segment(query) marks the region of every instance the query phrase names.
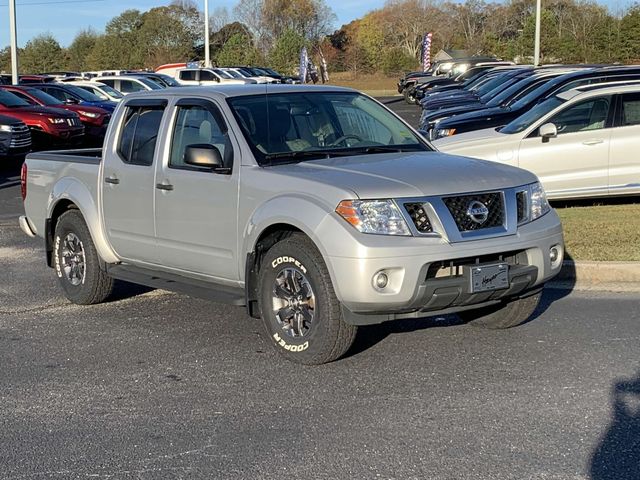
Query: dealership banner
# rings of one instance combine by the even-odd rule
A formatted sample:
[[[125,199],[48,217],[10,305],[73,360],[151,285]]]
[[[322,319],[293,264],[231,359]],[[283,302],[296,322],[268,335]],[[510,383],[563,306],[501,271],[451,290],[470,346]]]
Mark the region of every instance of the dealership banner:
[[[309,59],[306,47],[303,47],[301,51],[300,55],[299,74],[301,83],[306,83]]]
[[[430,68],[431,60],[430,56],[431,52],[432,34],[431,32],[424,35],[422,46],[422,63],[423,71],[426,72]]]

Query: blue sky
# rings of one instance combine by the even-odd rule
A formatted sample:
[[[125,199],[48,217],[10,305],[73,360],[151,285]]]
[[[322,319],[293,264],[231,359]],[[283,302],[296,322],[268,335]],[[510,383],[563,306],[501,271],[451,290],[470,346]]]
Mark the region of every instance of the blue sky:
[[[17,0],[18,42],[21,47],[32,37],[47,32],[55,36],[63,46],[67,46],[79,30],[89,27],[101,32],[108,20],[127,9],[134,8],[143,11],[153,7],[169,4],[171,0],[27,0]],[[338,17],[336,27],[361,16],[368,11],[382,6],[386,0],[326,0]],[[0,0],[0,47],[8,45],[9,41],[8,0]],[[631,4],[633,0],[599,0],[615,11]],[[224,6],[231,10],[237,0],[209,0],[210,9]],[[197,0],[202,9],[205,0]]]

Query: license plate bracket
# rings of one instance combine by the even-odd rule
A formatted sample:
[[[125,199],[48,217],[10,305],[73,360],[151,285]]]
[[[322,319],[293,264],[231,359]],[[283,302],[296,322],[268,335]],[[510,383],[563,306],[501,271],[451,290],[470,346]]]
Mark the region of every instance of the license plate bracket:
[[[469,269],[470,289],[471,293],[476,293],[504,289],[509,288],[509,265],[505,263],[477,265],[466,267]]]

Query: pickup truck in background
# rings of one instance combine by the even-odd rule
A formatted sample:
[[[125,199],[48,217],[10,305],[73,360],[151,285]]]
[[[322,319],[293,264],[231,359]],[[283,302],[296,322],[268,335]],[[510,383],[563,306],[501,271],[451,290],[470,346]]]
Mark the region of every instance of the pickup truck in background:
[[[490,328],[508,328],[525,322],[536,308],[543,285],[560,271],[564,252],[561,225],[535,175],[518,168],[439,153],[412,128],[374,99],[347,88],[282,85],[189,87],[128,95],[121,101],[108,128],[103,149],[35,153],[28,156],[22,172],[25,213],[19,220],[24,233],[44,238],[48,266],[53,267],[68,299],[81,305],[104,301],[111,294],[115,278],[245,306],[250,316],[262,319],[267,336],[279,352],[299,364],[319,364],[337,359],[351,347],[358,326],[455,311],[470,322]]]

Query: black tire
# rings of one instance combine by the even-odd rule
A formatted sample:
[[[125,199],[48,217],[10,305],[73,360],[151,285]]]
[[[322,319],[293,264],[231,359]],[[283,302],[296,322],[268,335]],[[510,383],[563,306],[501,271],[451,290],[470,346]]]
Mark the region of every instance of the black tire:
[[[520,325],[528,320],[537,308],[541,297],[541,292],[534,295],[509,302],[478,309],[464,311],[458,313],[459,317],[473,326],[477,326],[489,329],[506,329]]]
[[[105,300],[113,291],[114,280],[105,273],[100,267],[101,262],[96,250],[89,231],[81,213],[76,209],[67,211],[60,216],[56,224],[53,241],[54,264],[57,276],[67,298],[75,304],[86,305],[99,303]],[[82,260],[82,275],[78,266],[78,275],[69,274],[68,270],[75,269],[79,263],[70,268],[65,269],[71,250],[67,248],[66,240],[74,237],[78,239],[80,247],[79,254],[75,257]]]
[[[356,326],[346,324],[342,318],[341,307],[335,294],[327,267],[320,253],[310,239],[302,234],[294,234],[274,245],[264,256],[260,266],[258,303],[267,335],[277,350],[289,360],[299,364],[316,365],[331,362],[343,356],[353,343],[357,330]],[[311,295],[302,287],[298,292],[305,292],[305,297],[313,298],[313,308],[309,308],[311,302],[307,301],[307,315],[311,311],[312,321],[304,324],[309,328],[298,336],[293,336],[297,332],[277,316],[274,310],[279,300],[276,293],[277,286],[287,273],[297,275],[299,287],[303,282],[311,291]],[[301,309],[306,307],[297,306]]]
[[[415,91],[415,87],[411,86],[413,87],[408,87],[404,89],[403,94],[406,103],[411,105],[416,104]]]

